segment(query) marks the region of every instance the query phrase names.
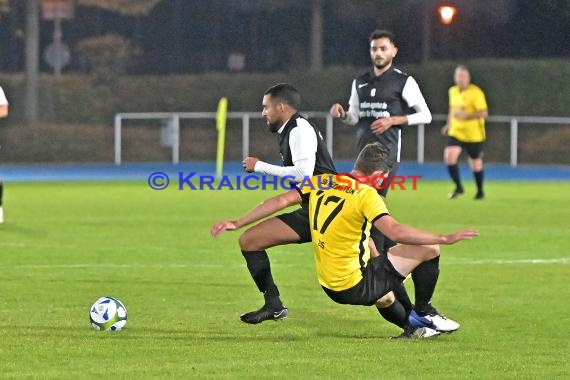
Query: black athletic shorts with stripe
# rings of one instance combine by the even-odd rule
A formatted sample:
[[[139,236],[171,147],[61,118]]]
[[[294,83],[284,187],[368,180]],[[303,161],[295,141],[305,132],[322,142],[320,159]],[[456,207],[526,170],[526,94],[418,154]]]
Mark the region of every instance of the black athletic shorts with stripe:
[[[341,304],[360,305],[369,306],[374,305],[377,301],[404,281],[405,277],[398,272],[396,270],[388,259],[387,255],[383,255],[370,259],[367,266],[363,271],[363,278],[359,283],[351,288],[341,291],[335,291],[322,287],[326,294],[335,302]]]

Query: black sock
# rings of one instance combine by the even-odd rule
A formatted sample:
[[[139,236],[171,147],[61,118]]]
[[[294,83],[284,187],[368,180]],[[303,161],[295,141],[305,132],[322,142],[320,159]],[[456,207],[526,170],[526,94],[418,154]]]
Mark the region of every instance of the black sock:
[[[378,310],[384,319],[402,328],[408,324],[408,314],[402,304],[396,299],[393,304],[385,308],[381,308],[377,307]]]
[[[402,305],[404,308],[406,312],[406,314],[409,314],[413,308],[413,305],[410,299],[404,284],[403,282],[394,287],[393,291],[396,298]]]
[[[3,203],[3,182],[4,181],[0,180],[0,207],[2,207]]]
[[[412,278],[414,282],[415,292],[415,310],[421,315],[429,314],[431,308],[430,302],[435,290],[439,274],[439,256],[438,256],[428,261],[424,262],[414,269],[412,273]]]
[[[447,166],[449,174],[456,186],[456,191],[459,192],[463,192],[463,188],[461,183],[460,176],[459,168],[457,164],[453,165],[449,165]]]
[[[373,227],[370,232],[370,236],[374,242],[378,251],[381,255],[385,255],[390,248],[396,245],[396,243],[392,241],[377,229]],[[395,296],[397,300],[399,300],[406,311],[409,314],[413,308],[413,306],[403,282],[396,286],[393,290]]]
[[[262,292],[264,296],[266,304],[275,307],[282,307],[282,303],[279,297],[279,291],[272,277],[269,259],[265,250],[261,251],[241,251],[246,261],[248,269],[260,292]]]
[[[478,172],[473,172],[475,179],[477,187],[477,193],[479,194],[483,194],[483,181],[484,177],[483,170],[482,170]]]

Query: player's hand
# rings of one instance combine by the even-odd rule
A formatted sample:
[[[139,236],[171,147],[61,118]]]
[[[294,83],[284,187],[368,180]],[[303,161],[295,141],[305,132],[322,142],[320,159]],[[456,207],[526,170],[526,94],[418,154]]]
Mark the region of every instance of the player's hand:
[[[450,234],[444,236],[445,240],[444,244],[453,244],[460,241],[473,239],[475,237],[479,236],[479,232],[477,230],[471,229],[467,229],[465,230],[457,231],[457,232]]]
[[[236,221],[221,221],[214,224],[211,229],[211,234],[214,238],[220,234],[224,231],[231,231],[236,230],[239,228]]]
[[[242,166],[246,172],[254,172],[255,165],[259,160],[258,158],[254,157],[246,157],[242,162]]]
[[[445,124],[441,129],[441,133],[443,136],[447,136],[447,133],[449,128],[448,124]]]
[[[374,134],[378,135],[383,133],[391,127],[394,123],[394,119],[391,117],[385,117],[387,118],[383,118],[377,119],[371,123],[371,129]]]
[[[332,105],[329,111],[329,114],[334,118],[346,119],[346,112],[340,103],[334,103],[336,104]]]
[[[458,119],[459,120],[464,120],[468,119],[468,114],[464,111],[456,111],[454,114],[454,118]]]

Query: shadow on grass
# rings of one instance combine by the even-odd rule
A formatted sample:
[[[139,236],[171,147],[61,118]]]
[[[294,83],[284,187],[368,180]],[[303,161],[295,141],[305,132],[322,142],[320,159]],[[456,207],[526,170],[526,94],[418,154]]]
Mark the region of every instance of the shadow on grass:
[[[249,341],[254,342],[264,341],[268,342],[303,341],[310,338],[305,335],[301,335],[290,330],[282,330],[266,329],[262,331],[252,325],[250,333],[242,329],[232,332],[224,332],[213,330],[177,328],[160,328],[148,327],[126,328],[118,332],[104,331],[96,331],[87,326],[67,326],[56,328],[52,326],[28,326],[0,325],[0,337],[40,338],[95,339],[115,339],[133,341],[164,340],[179,341],[188,341],[229,342],[234,341],[245,342]]]
[[[321,331],[317,329],[300,333],[289,329],[259,328],[259,326],[242,326],[231,332],[224,332],[212,330],[185,328],[150,328],[146,327],[126,328],[118,332],[92,330],[87,326],[69,326],[57,329],[52,326],[0,326],[0,336],[26,338],[24,337],[34,338],[99,339],[115,339],[125,341],[137,341],[141,342],[158,340],[163,341],[190,342],[203,341],[208,343],[223,342],[301,342],[316,338],[329,338],[345,340],[368,341],[388,341],[399,342],[422,341],[426,340],[390,340],[390,337],[398,335],[397,333],[387,335],[386,332],[361,332]],[[444,334],[434,339],[428,339],[428,341],[447,341],[452,334]]]
[[[7,221],[6,223],[0,224],[0,232],[12,232],[31,236],[34,238],[38,238],[46,237],[47,233],[43,229],[31,228],[28,226],[22,225]]]

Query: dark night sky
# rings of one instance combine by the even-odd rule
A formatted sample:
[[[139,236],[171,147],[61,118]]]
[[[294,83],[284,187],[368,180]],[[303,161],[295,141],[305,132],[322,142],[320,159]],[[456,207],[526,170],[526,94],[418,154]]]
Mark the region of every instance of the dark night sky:
[[[163,0],[147,17],[128,17],[88,7],[79,7],[73,20],[64,22],[64,39],[72,51],[72,63],[66,70],[78,72],[87,70],[86,59],[79,54],[78,44],[82,40],[110,33],[117,34],[127,39],[139,49],[140,54],[130,63],[131,73],[177,73],[227,70],[228,56],[233,53],[244,54],[246,71],[268,71],[298,69],[306,66],[310,52],[310,33],[311,13],[306,1],[293,0],[277,2],[281,7],[261,6],[269,1],[255,0],[243,0],[239,2],[228,0]],[[453,3],[459,9],[456,21],[450,26],[440,25],[434,11],[431,32],[432,59],[462,59],[491,57],[506,58],[570,57],[570,0],[453,0],[445,3]],[[327,0],[324,11],[324,65],[368,65],[367,38],[372,30],[379,27],[394,30],[400,46],[399,60],[403,63],[417,63],[421,60],[423,14],[420,0],[402,0],[352,1],[347,9],[345,0]],[[11,12],[0,19],[0,71],[22,71],[24,62],[23,30],[25,21],[23,2],[16,2]],[[52,22],[42,21],[41,51],[51,43],[53,27]],[[49,70],[44,61],[41,70]]]

